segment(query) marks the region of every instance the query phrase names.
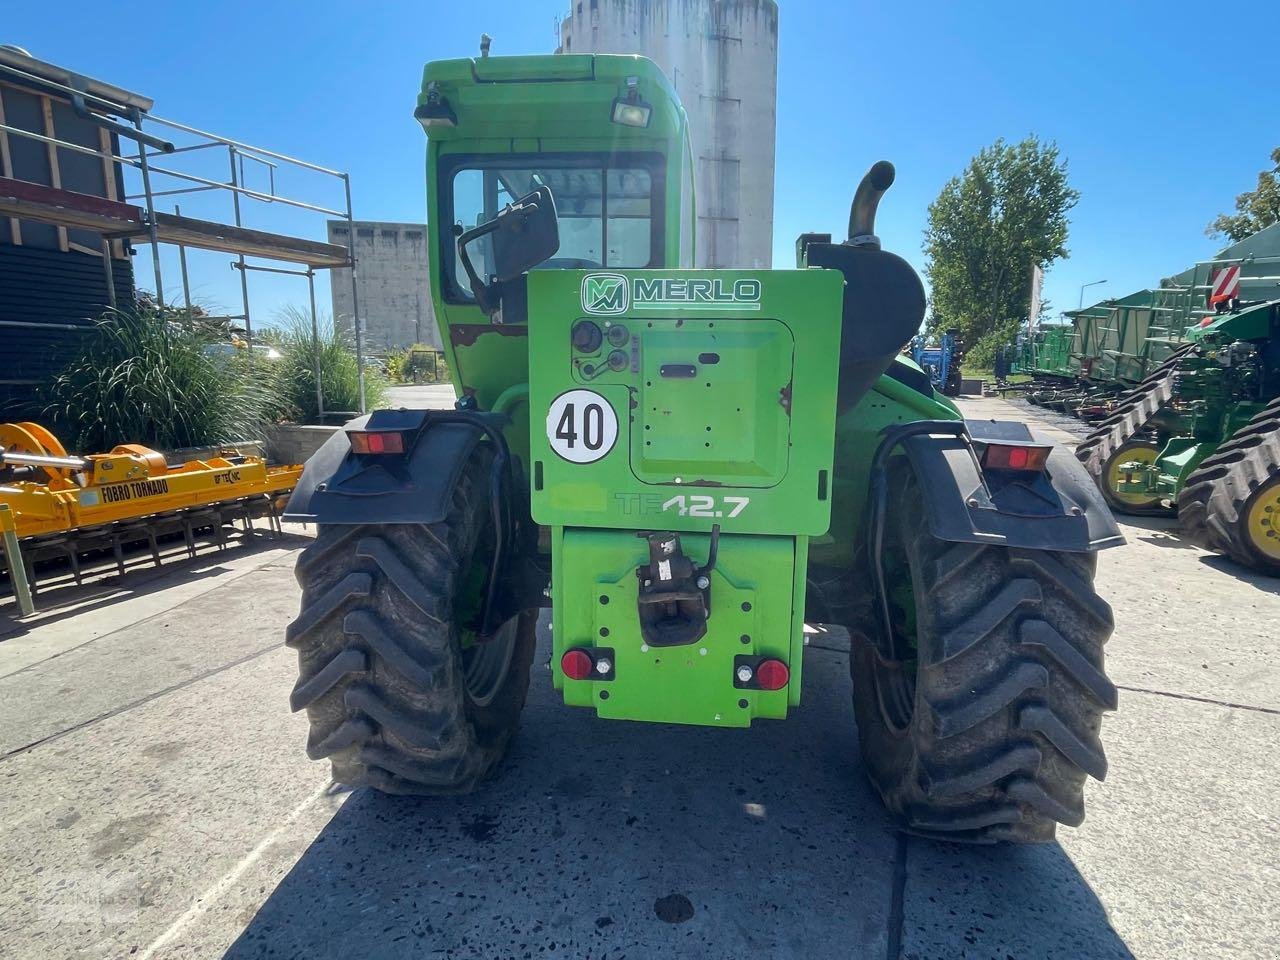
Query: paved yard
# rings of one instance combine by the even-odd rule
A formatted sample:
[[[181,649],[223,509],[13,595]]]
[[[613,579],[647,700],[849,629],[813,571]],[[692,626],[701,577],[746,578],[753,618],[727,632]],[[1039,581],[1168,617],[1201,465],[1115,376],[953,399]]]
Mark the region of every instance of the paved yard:
[[[1255,577],[1179,542],[1166,521],[1126,525],[1130,543],[1101,557],[1102,589],[1117,611],[1109,664],[1123,699],[1104,727],[1112,774],[1089,788],[1088,820],[1052,846],[972,850],[895,834],[861,772],[842,635],[818,631],[807,653],[805,700],[790,720],[738,731],[606,723],[558,705],[545,669],[537,669],[521,733],[500,778],[471,798],[421,801],[331,788],[326,766],[304,759],[305,721],[287,711],[295,657],[280,641],[299,600],[291,569],[305,533],[78,595],[79,601],[20,624],[0,618],[0,919],[6,958],[184,957],[731,958],[1194,958],[1275,956],[1280,936],[1280,783],[1274,751],[1280,736],[1280,583]],[[1000,400],[970,402],[973,416],[1020,415]],[[1078,425],[1054,421],[1066,439]],[[549,656],[544,624],[539,665]]]

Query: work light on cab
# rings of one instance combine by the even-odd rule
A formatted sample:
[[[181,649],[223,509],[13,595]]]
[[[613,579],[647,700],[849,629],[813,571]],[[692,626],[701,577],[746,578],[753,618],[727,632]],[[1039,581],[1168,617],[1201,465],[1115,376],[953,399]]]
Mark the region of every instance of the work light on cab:
[[[633,127],[648,128],[652,114],[652,106],[639,97],[637,86],[637,77],[628,77],[627,82],[627,92],[625,96],[613,99],[611,118],[612,122]]]
[[[419,105],[414,112],[414,116],[428,133],[433,129],[457,127],[457,117],[448,100],[439,93],[437,84],[433,82],[428,87],[426,102]]]

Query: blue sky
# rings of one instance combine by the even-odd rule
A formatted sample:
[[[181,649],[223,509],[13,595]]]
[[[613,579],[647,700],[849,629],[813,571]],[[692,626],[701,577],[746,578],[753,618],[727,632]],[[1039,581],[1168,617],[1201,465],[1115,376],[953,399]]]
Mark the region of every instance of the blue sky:
[[[1032,133],[1059,143],[1082,199],[1071,217],[1070,258],[1054,265],[1045,282],[1055,310],[1076,306],[1080,284],[1106,278],[1108,284],[1088,290],[1087,300],[1126,294],[1211,254],[1218,245],[1204,235],[1204,226],[1250,185],[1280,139],[1280,114],[1266,94],[1275,76],[1249,36],[1276,36],[1280,9],[1261,3],[1240,14],[1186,3],[881,3],[781,0],[774,265],[790,266],[795,236],[805,230],[841,231],[856,179],[875,159],[888,158],[898,166],[898,183],[882,208],[879,233],[887,246],[922,267],[921,238],[928,203],[975,152],[999,137],[1017,139]],[[474,53],[481,31],[495,36],[493,54],[550,52],[567,0],[488,2],[221,2],[215,5],[68,1],[53,18],[39,5],[13,4],[0,24],[0,43],[17,43],[37,56],[152,96],[157,114],[351,172],[357,218],[412,221],[424,217],[423,136],[411,113],[423,62]],[[196,297],[235,310],[239,300],[238,280],[223,255],[194,253]],[[305,303],[305,286],[288,278],[253,277],[254,314],[264,319],[286,302]],[[322,225],[274,208],[250,210],[248,225],[321,234]],[[326,206],[341,195],[301,182]],[[184,212],[213,214],[199,197],[186,202]],[[139,277],[148,278],[146,251],[138,257]],[[172,295],[177,268],[165,268]]]

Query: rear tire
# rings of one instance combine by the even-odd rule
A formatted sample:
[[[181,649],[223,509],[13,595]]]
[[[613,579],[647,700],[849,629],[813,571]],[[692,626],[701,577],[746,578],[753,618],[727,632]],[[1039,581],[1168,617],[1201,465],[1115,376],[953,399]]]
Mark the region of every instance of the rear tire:
[[[487,643],[464,646],[455,617],[476,588],[476,574],[485,565],[492,528],[484,496],[490,458],[480,452],[461,473],[445,521],[428,525],[321,526],[316,539],[299,557],[295,574],[304,591],[300,613],[287,630],[286,644],[298,650],[300,676],[291,696],[292,710],[306,709],[311,724],[306,753],[313,759],[329,758],[335,781],[401,794],[444,794],[469,792],[497,767],[515,730],[526,696],[534,647],[537,610],[526,611],[503,625]]]
[[[1042,842],[1052,840],[1058,823],[1076,826],[1083,820],[1083,787],[1086,776],[1105,777],[1107,764],[1099,736],[1102,712],[1115,709],[1118,693],[1103,671],[1103,645],[1113,630],[1112,609],[1093,589],[1094,556],[940,541],[931,536],[914,480],[902,484],[889,517],[885,559],[909,568],[915,614],[896,606],[894,644],[880,644],[856,628],[851,632],[855,711],[863,755],[871,781],[889,809],[913,833],[963,842]],[[883,632],[868,624],[872,637]]]
[[[1247,567],[1274,576],[1280,576],[1280,400],[1276,400],[1229,438],[1189,476],[1177,500],[1178,516],[1186,538],[1200,547],[1226,556]]]

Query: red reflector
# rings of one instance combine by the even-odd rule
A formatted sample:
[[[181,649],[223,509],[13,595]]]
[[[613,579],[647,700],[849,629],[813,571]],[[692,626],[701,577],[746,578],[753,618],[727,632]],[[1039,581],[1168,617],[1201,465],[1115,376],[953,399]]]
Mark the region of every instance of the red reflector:
[[[759,662],[756,668],[755,677],[757,685],[764,690],[778,690],[786,686],[789,680],[789,670],[786,664],[779,660],[767,659]]]
[[[562,672],[568,679],[583,680],[591,676],[594,666],[594,662],[591,656],[581,649],[571,649],[562,656],[561,665]]]
[[[982,462],[984,468],[1026,471],[1042,471],[1045,467],[1049,451],[1049,447],[1010,445],[988,443]]]
[[[402,454],[404,450],[404,439],[402,433],[394,431],[361,432],[352,431],[348,433],[352,449],[356,454]]]

